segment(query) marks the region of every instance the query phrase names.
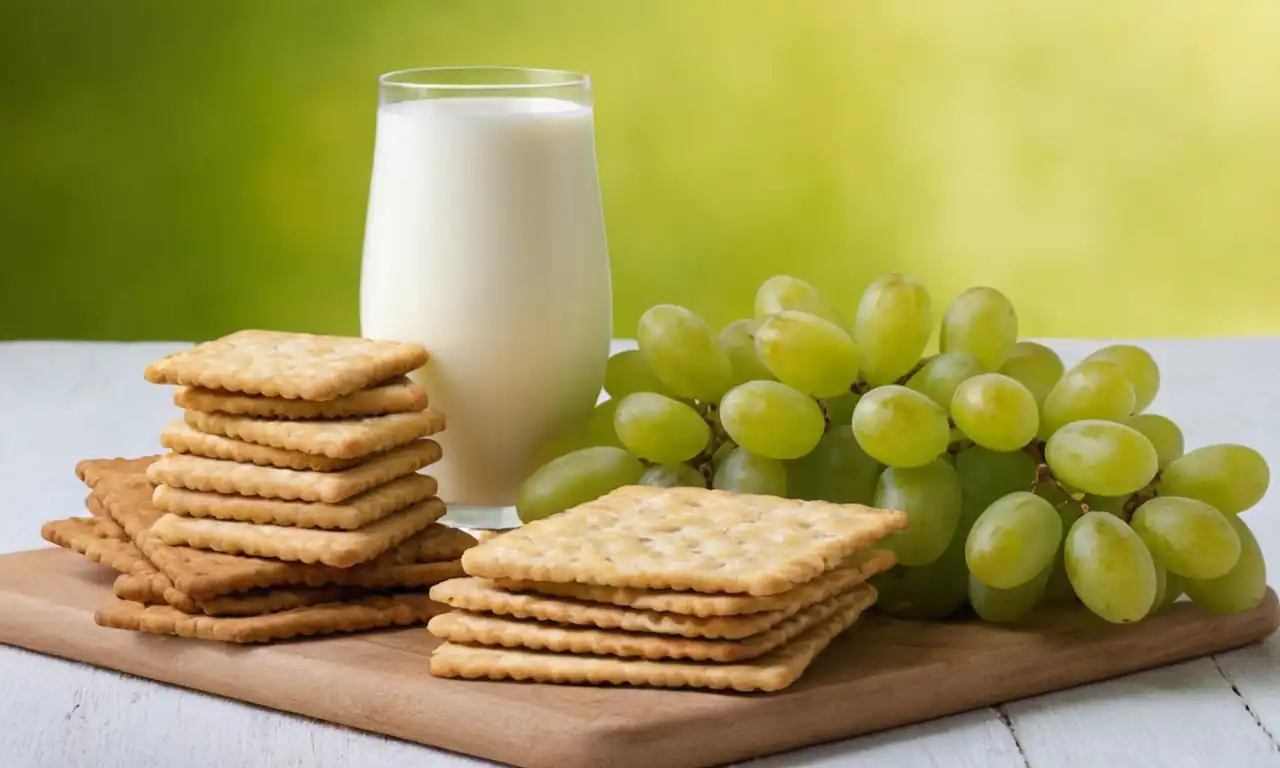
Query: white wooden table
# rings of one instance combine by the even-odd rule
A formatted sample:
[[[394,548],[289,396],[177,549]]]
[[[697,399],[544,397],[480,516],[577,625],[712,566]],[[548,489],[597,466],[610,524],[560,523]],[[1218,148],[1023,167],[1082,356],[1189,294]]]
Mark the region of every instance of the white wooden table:
[[[760,760],[754,766],[982,767],[1093,768],[1141,766],[1231,768],[1280,765],[1280,666],[1280,640],[1262,646],[906,728]],[[9,768],[87,766],[399,766],[481,766],[484,762],[124,676],[7,647],[0,647],[0,765]],[[181,345],[13,342],[0,346],[0,553],[44,546],[38,530],[46,519],[82,514],[85,491],[71,471],[80,458],[141,455],[158,452],[157,434],[175,413],[167,389],[145,383],[140,373],[147,362]],[[1189,447],[1235,440],[1256,447],[1280,471],[1280,340],[1276,339],[1143,342],[1164,370],[1161,394],[1151,410],[1170,416],[1183,427]],[[1280,563],[1280,520],[1274,491],[1247,516],[1272,564]],[[1069,366],[1098,344],[1051,340]]]

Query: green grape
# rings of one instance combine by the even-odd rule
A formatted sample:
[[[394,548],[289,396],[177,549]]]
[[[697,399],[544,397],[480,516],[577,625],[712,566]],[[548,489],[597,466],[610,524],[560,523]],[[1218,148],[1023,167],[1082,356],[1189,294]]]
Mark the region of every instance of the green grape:
[[[620,351],[607,360],[604,390],[615,400],[620,400],[627,395],[639,392],[653,392],[666,395],[671,394],[654,373],[638,349]]]
[[[1033,395],[1038,405],[1042,408],[1049,393],[1062,376],[1065,369],[1060,357],[1051,349],[1035,342],[1022,341],[1015,344],[1009,356],[997,372],[1021,382]]]
[[[1157,577],[1153,558],[1139,536],[1123,521],[1107,513],[1089,512],[1078,520],[1067,534],[1065,562],[1071,584],[1077,596],[1094,613],[1112,624],[1139,621],[1148,613],[1155,597]]]
[[[735,448],[723,461],[714,473],[712,488],[738,493],[768,495],[786,498],[788,490],[788,481],[787,470],[784,464],[778,460],[753,454],[741,448]]]
[[[737,446],[730,440],[725,440],[720,445],[713,453],[711,459],[713,473],[717,469],[729,455]]]
[[[620,447],[598,446],[583,449],[558,457],[540,468],[527,478],[518,490],[516,508],[520,521],[527,523],[553,515],[598,498],[622,486],[636,484],[645,473],[645,469],[639,460]]]
[[[1154,446],[1142,434],[1131,428],[1114,422],[1098,420],[1086,420],[1071,423],[1055,432],[1046,445],[1045,458],[1050,470],[1063,482],[1086,493],[1104,496],[1120,496],[1137,492],[1153,479],[1158,469],[1158,461]]]
[[[1153,560],[1156,577],[1156,586],[1155,593],[1151,607],[1149,608],[1148,615],[1154,614],[1166,604],[1169,572],[1158,560]]]
[[[825,400],[827,417],[830,424],[836,426],[851,426],[853,413],[861,396],[853,391]]]
[[[733,384],[733,370],[729,357],[720,346],[716,335],[700,316],[688,309],[674,305],[654,305],[641,316],[637,331],[638,348],[652,371],[671,393],[683,398],[696,398],[711,402],[718,400]]]
[[[968,599],[978,616],[985,621],[993,623],[1014,623],[1022,621],[1045,599],[1052,572],[1050,567],[1046,567],[1041,572],[1022,584],[1008,589],[1001,589],[990,586],[970,573],[968,580]]]
[[[1086,357],[1083,362],[1093,362],[1100,361],[1114,364],[1120,368],[1126,378],[1131,382],[1135,395],[1135,403],[1131,413],[1139,413],[1149,406],[1156,396],[1160,383],[1160,373],[1157,365],[1149,353],[1136,346],[1118,344],[1108,346],[1098,350]]]
[[[1229,521],[1241,542],[1241,553],[1235,566],[1224,575],[1214,579],[1201,581],[1185,580],[1184,593],[1196,604],[1216,613],[1235,613],[1249,610],[1260,604],[1267,590],[1266,571],[1264,556],[1255,537],[1244,521],[1237,516],[1229,516]]]
[[[758,290],[755,298],[754,309],[755,319],[762,322],[769,316],[785,310],[791,310],[808,313],[820,317],[841,327],[846,324],[840,314],[821,294],[814,286],[802,280],[784,275],[776,275],[765,281]]]
[[[877,386],[893,383],[911,369],[919,359],[932,333],[933,320],[931,300],[928,292],[922,283],[914,278],[894,273],[875,280],[865,291],[858,306],[853,326],[853,339],[862,357],[862,370],[867,383]]]
[[[1124,510],[1125,506],[1133,495],[1109,496],[1100,496],[1086,493],[1083,500],[1090,510],[1105,512],[1124,519]]]
[[[1134,399],[1133,387],[1120,368],[1111,363],[1096,361],[1081,364],[1069,371],[1053,388],[1045,401],[1038,435],[1043,439],[1047,439],[1063,426],[1076,421],[1094,419],[1123,422],[1132,414]]]
[[[773,314],[763,321],[755,335],[756,350],[761,361],[779,381],[814,397],[834,397],[848,392],[859,371],[859,353],[850,336],[840,327],[814,315],[789,310]]]
[[[971,526],[978,516],[997,500],[1011,493],[1030,489],[1038,475],[1036,461],[1028,454],[1021,452],[998,452],[979,446],[971,446],[957,453],[955,465],[962,483],[964,506],[964,518]],[[964,532],[967,537],[969,527],[965,527]]]
[[[986,371],[997,371],[1011,352],[1017,338],[1018,328],[1017,316],[1011,301],[997,290],[987,287],[974,287],[959,295],[946,311],[942,320],[940,342],[940,350],[944,353],[952,351],[967,351],[977,357]]]
[[[656,463],[676,463],[686,461],[698,455],[707,444],[710,437],[710,428],[696,410],[689,405],[656,393],[642,392],[626,396],[619,403],[614,416],[615,432],[626,448],[640,458]]]
[[[1143,413],[1131,417],[1123,422],[1140,432],[1151,441],[1156,450],[1160,469],[1164,468],[1170,463],[1184,454],[1184,439],[1180,428],[1171,420],[1166,417],[1155,414]]]
[[[915,567],[898,567],[893,570],[898,572],[895,588],[899,605],[895,615],[923,620],[941,620],[954,615],[964,604],[968,597],[967,581],[968,576],[964,560],[963,538],[956,536],[938,559],[926,565]]]
[[[925,466],[907,469],[889,467],[878,478],[872,505],[878,508],[904,511],[909,519],[906,528],[890,534],[881,540],[880,546],[890,549],[896,554],[898,563],[907,566],[920,566],[938,560],[953,538],[961,516],[962,492],[959,476],[951,466],[939,459]]]
[[[815,448],[804,456],[787,464],[788,478],[787,485],[790,497],[807,500],[821,500],[836,503],[855,503],[869,505],[873,502],[876,484],[884,467],[867,455],[855,438],[850,425],[832,427],[820,440]]]
[[[950,439],[950,428],[944,410],[926,396],[903,386],[890,385],[874,389],[862,396],[855,408],[852,420],[852,427],[859,444],[873,458],[885,465],[906,468],[923,466],[932,462],[947,449]]]
[[[589,416],[586,428],[586,443],[588,447],[595,446],[609,446],[623,448],[622,442],[618,437],[614,427],[614,417],[620,401],[613,399],[609,399],[597,405]]]
[[[1162,495],[1180,496],[1201,500],[1227,515],[1237,514],[1252,507],[1262,499],[1268,489],[1270,477],[1267,462],[1258,452],[1245,446],[1233,444],[1217,444],[1196,449],[1173,461],[1164,469],[1157,491]]]
[[[1045,602],[1060,603],[1071,603],[1076,601],[1076,596],[1072,588],[1065,566],[1065,535],[1055,554],[1045,591]],[[1080,503],[1069,496],[1054,483],[1041,483],[1036,488],[1034,493],[1049,502],[1057,511],[1061,521],[1062,531],[1067,532],[1084,513]]]
[[[1194,499],[1171,496],[1157,496],[1138,507],[1129,524],[1141,538],[1157,561],[1171,571],[1186,578],[1203,580],[1216,578],[1225,574],[1234,566],[1240,556],[1241,541],[1225,515],[1206,503]]]
[[[996,451],[1013,451],[1021,449],[1035,439],[1039,424],[1038,408],[1031,391],[1015,380],[999,374],[990,373],[979,375],[964,382],[957,388],[950,406],[950,413],[958,428],[973,442]]]
[[[1170,573],[1166,571],[1166,584],[1163,598],[1160,607],[1162,608],[1176,602],[1185,592],[1188,580],[1176,574]]]
[[[1058,511],[1046,500],[1028,491],[1017,491],[998,499],[978,517],[968,535],[966,543],[966,562],[971,573],[986,584],[999,589],[1009,589],[1026,583],[1050,566],[1062,538],[1061,518]]]
[[[923,367],[908,379],[905,386],[927,396],[945,410],[949,412],[954,394],[961,383],[984,372],[979,359],[967,352],[955,351],[938,355],[929,360]]]
[[[756,380],[772,380],[776,378],[761,361],[756,349],[755,336],[760,324],[754,319],[740,319],[729,324],[720,333],[718,343],[728,356],[732,368],[734,385]]]
[[[659,487],[707,487],[706,480],[698,470],[688,464],[680,463],[676,464],[660,464],[649,467],[636,484],[641,485]]]
[[[757,455],[778,459],[795,459],[807,454],[817,445],[825,429],[825,423],[821,410],[816,401],[800,392],[779,382],[767,381],[753,381],[735,387],[726,394],[720,404],[719,415],[721,423],[732,440],[738,445]]]

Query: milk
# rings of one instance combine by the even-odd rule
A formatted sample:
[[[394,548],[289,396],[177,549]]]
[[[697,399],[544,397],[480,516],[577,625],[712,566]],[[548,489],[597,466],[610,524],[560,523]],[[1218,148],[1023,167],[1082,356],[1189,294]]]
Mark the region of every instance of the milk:
[[[430,406],[445,412],[448,427],[439,438],[445,458],[426,470],[440,481],[440,495],[447,503],[480,506],[511,505],[536,449],[566,427],[584,423],[601,390],[612,330],[609,264],[596,169],[592,108],[568,101],[533,97],[452,97],[385,104],[379,107],[361,281],[361,334],[367,337],[418,342],[428,349],[432,359],[416,376],[429,392]]]

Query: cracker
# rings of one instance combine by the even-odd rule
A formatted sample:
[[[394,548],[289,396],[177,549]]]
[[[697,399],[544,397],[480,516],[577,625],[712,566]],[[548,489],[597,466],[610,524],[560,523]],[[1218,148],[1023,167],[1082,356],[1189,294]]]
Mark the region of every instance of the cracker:
[[[906,514],[900,511],[702,489],[624,486],[598,499],[507,532],[478,545],[463,556],[463,566],[469,575],[489,578],[582,583],[606,586],[774,595],[812,579],[856,551],[868,548],[882,537],[906,526]]]
[[[95,620],[100,626],[159,634],[237,643],[253,643],[312,635],[359,631],[396,625],[403,626],[422,623],[445,608],[421,593],[383,596],[371,596],[343,603],[328,603],[257,616],[226,618],[188,615],[169,606],[146,606],[125,601],[114,601],[96,612]]]
[[[701,688],[747,692],[781,690],[795,682],[834,638],[852,626],[867,607],[866,596],[855,590],[845,595],[845,600],[831,616],[772,652],[747,661],[724,664],[669,660],[620,659],[602,656],[563,654],[444,643],[437,647],[429,659],[429,673],[439,677],[502,680],[528,680],[547,683],[636,685],[672,688]]]
[[[444,504],[433,497],[355,530],[324,530],[185,517],[167,514],[153,525],[148,534],[171,546],[186,546],[200,549],[307,563],[321,563],[342,569],[375,558],[436,521],[445,514]]]
[[[113,592],[117,598],[147,605],[168,605],[164,593],[164,588],[155,584],[152,579],[143,576],[127,573],[121,573],[115,580],[113,584]]]
[[[416,344],[358,338],[256,330],[244,330],[163,357],[147,366],[143,376],[152,383],[170,384],[311,401],[329,401],[415,370],[428,362],[428,351]]]
[[[432,598],[461,610],[572,625],[696,638],[739,639],[768,630],[810,605],[826,600],[892,565],[894,561],[892,553],[880,550],[862,556],[856,555],[840,566],[781,595],[764,598],[677,593],[654,593],[663,606],[689,608],[681,612],[640,609],[597,601],[504,590],[489,580],[478,578],[455,579],[438,585],[431,590]],[[712,602],[712,611],[717,608],[714,601],[759,601],[770,606],[757,611],[738,611],[734,614],[698,613],[701,601]],[[606,593],[627,591],[613,588],[588,587]]]
[[[865,580],[890,568],[897,560],[890,550],[869,550],[855,553],[838,566],[784,592],[769,596],[755,596],[743,594],[718,594],[601,586],[585,584],[542,582],[500,579],[491,582],[499,589],[509,592],[525,592],[598,604],[606,604],[646,611],[695,617],[727,617],[785,610],[797,605],[802,607],[830,597],[848,586]]]
[[[808,607],[765,631],[738,640],[674,637],[639,632],[552,625],[475,613],[454,611],[434,618],[427,628],[433,635],[446,642],[582,654],[593,654],[652,660],[679,659],[727,663],[755,658],[775,649],[834,614],[842,606],[854,602],[864,605],[874,604],[876,592],[872,586],[864,584],[854,586],[844,593]]]
[[[341,459],[369,456],[442,431],[445,427],[445,418],[442,412],[431,410],[354,419],[304,421],[265,420],[247,416],[230,415],[187,410],[183,413],[185,421],[196,430],[262,445]]]
[[[161,485],[156,487],[152,500],[157,508],[180,515],[259,523],[330,529],[357,529],[404,508],[432,497],[436,494],[438,485],[435,479],[425,475],[413,474],[390,482],[335,504],[316,502],[292,501],[194,491]]]
[[[312,401],[244,394],[196,387],[181,387],[174,392],[173,403],[185,409],[287,419],[337,418],[380,415],[424,410],[429,404],[427,391],[405,377],[399,377],[388,382],[327,401]]]
[[[71,518],[44,523],[41,530],[42,538],[55,545],[75,551],[93,562],[102,564],[123,574],[130,572],[139,560],[145,560],[141,552],[133,543],[116,537],[113,531],[96,518]]]
[[[365,458],[337,459],[250,443],[196,430],[182,420],[173,420],[161,432],[160,444],[176,453],[272,467],[329,472],[348,468],[360,464]]]
[[[98,527],[109,537],[123,540],[128,538],[123,529],[113,520],[93,494],[91,493],[85,497],[85,507],[98,523]]]
[[[77,472],[151,562],[183,592],[198,600],[207,600],[217,596],[272,586],[337,584],[374,589],[409,589],[427,587],[464,574],[457,558],[476,541],[466,532],[436,523],[376,559],[347,569],[218,553],[184,547],[173,547],[148,536],[150,526],[166,513],[152,505],[152,487],[145,479],[145,469],[156,456],[137,459],[84,460],[77,465]]]
[[[351,468],[330,472],[323,472],[267,467],[175,453],[165,456],[148,467],[147,478],[154,484],[199,491],[313,502],[338,503],[395,479],[409,475],[439,460],[442,448],[434,440],[420,440],[396,448]]]

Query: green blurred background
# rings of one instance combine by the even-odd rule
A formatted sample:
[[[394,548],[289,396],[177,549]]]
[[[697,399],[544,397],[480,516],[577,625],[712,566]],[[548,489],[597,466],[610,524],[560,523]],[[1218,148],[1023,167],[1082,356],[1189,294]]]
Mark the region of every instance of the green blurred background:
[[[924,278],[940,305],[971,284],[997,285],[1015,300],[1026,336],[1196,336],[1280,332],[1280,4],[1274,0],[930,1],[908,0],[478,0],[161,2],[157,0],[8,0],[0,5],[0,230],[4,234],[0,338],[199,339],[247,326],[356,333],[357,287],[378,73],[408,67],[457,64],[527,65],[586,71],[595,80],[599,158],[614,271],[616,333],[629,336],[645,306],[665,300],[696,308],[717,326],[749,313],[755,286],[775,271],[811,279],[848,310],[870,278],[892,269]]]

